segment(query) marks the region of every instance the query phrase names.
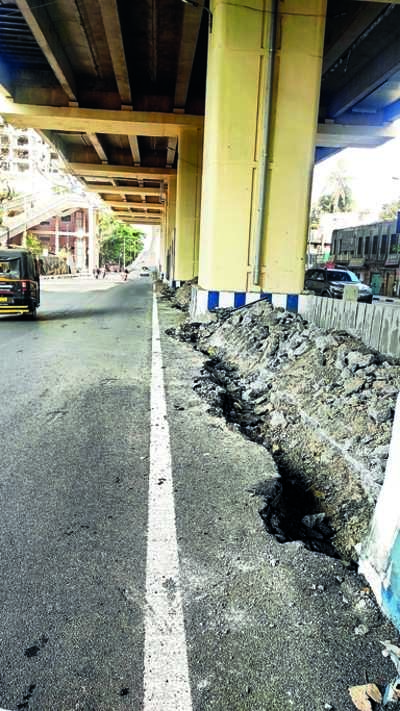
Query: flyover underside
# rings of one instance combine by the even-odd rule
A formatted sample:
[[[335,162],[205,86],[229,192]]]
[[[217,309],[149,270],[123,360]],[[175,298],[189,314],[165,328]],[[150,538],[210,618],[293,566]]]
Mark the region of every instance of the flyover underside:
[[[301,290],[310,175],[313,159],[320,160],[347,146],[374,147],[396,135],[390,123],[400,112],[400,3],[331,0],[327,2],[254,0],[250,7],[240,0],[228,3],[216,0],[202,9],[174,0],[140,0],[133,4],[125,0],[61,0],[39,5],[33,0],[12,0],[0,6],[1,81],[1,115],[14,126],[36,128],[61,151],[73,172],[91,192],[98,192],[117,218],[127,222],[162,226],[162,271],[181,281],[198,275],[206,290],[265,291],[296,294]],[[205,114],[204,158],[196,149],[187,162],[188,137],[202,135]],[[205,97],[207,52],[208,56],[207,103]],[[200,208],[200,177],[202,173],[202,204]]]

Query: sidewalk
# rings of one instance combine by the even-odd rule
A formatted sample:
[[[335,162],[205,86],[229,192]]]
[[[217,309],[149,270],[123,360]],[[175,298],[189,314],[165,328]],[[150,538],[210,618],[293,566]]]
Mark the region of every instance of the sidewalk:
[[[275,473],[274,463],[267,451],[228,428],[224,421],[207,412],[208,407],[192,389],[193,381],[199,374],[204,358],[189,346],[165,335],[165,329],[176,325],[184,318],[165,301],[159,299],[159,309],[172,449],[177,526],[194,710],[199,711],[316,711],[355,711],[347,688],[368,681],[383,684],[394,676],[392,663],[382,657],[380,640],[397,641],[397,632],[381,615],[365,581],[338,560],[306,550],[301,542],[281,544],[264,530],[259,512],[264,502],[253,493],[262,489]]]

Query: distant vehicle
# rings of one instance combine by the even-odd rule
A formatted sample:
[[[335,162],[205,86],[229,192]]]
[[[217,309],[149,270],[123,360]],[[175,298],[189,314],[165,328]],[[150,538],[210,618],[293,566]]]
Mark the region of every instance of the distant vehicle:
[[[150,276],[150,271],[148,267],[144,266],[143,266],[141,270],[140,275],[142,277],[146,277]]]
[[[360,302],[372,303],[373,294],[370,287],[362,283],[352,271],[345,269],[319,267],[321,268],[312,268],[306,271],[304,287],[318,295],[332,298],[341,299],[343,298],[344,287],[349,284],[357,286],[358,292],[358,296],[357,300]]]
[[[38,308],[40,304],[40,266],[38,260],[29,250],[22,249],[0,249],[0,314],[21,314],[31,318],[36,318]]]

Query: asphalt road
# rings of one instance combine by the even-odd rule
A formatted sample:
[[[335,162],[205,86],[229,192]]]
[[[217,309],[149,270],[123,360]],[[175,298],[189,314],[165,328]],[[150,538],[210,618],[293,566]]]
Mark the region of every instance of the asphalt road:
[[[268,451],[246,440],[212,415],[192,387],[204,360],[199,353],[165,335],[166,327],[176,325],[183,316],[160,299],[160,340],[153,335],[155,350],[161,345],[167,409],[157,422],[150,410],[152,335],[152,290],[150,280],[138,278],[127,283],[78,279],[46,282],[38,322],[0,318],[1,405],[0,490],[0,710],[59,711],[241,711],[321,711],[328,708],[352,711],[347,686],[391,677],[390,663],[382,658],[379,640],[393,638],[393,631],[373,607],[373,630],[363,637],[354,634],[363,582],[339,561],[307,551],[298,541],[283,546],[265,533],[258,511],[262,503],[251,493],[277,472]],[[164,703],[163,692],[169,679],[154,679],[154,670],[173,675],[179,596],[185,627],[178,659],[187,658],[191,699],[177,695],[175,703]],[[158,570],[167,570],[175,537],[179,554],[177,575],[154,582]],[[170,425],[170,464],[163,444],[154,452],[154,443],[165,442],[166,422]],[[157,597],[171,602],[169,619],[161,618]],[[146,683],[150,674],[159,700],[151,700]],[[149,602],[149,560],[154,575],[151,606]],[[175,508],[175,518],[164,504],[167,490]],[[148,656],[148,649],[156,651],[157,659]],[[176,679],[185,676],[178,667]]]
[[[151,286],[148,279],[126,284],[77,280],[46,282],[38,322],[30,323],[17,318],[0,319],[0,356],[2,372],[0,482],[2,513],[0,520],[0,707],[13,710],[24,708],[46,711],[139,709],[142,701],[143,665],[143,610],[149,440],[149,378],[151,343]]]

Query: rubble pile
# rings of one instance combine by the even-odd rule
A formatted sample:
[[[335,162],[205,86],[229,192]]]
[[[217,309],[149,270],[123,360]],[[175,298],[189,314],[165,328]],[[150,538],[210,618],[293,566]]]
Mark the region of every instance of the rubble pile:
[[[197,283],[197,279],[187,281],[173,293],[171,300],[172,304],[183,311],[189,311],[190,301],[191,303],[192,286]]]
[[[210,357],[194,388],[208,400],[214,412],[222,415],[236,428],[271,451],[282,475],[282,490],[274,509],[269,501],[261,515],[279,540],[296,540],[296,531],[286,529],[290,521],[297,529],[297,537],[303,539],[308,530],[310,547],[318,551],[318,539],[324,539],[345,560],[357,560],[357,545],[365,535],[384,474],[389,447],[396,397],[400,387],[400,365],[387,360],[344,332],[327,332],[291,313],[272,307],[268,302],[259,302],[251,307],[234,310],[205,325],[186,323],[181,328],[183,340],[197,341],[197,347]]]

